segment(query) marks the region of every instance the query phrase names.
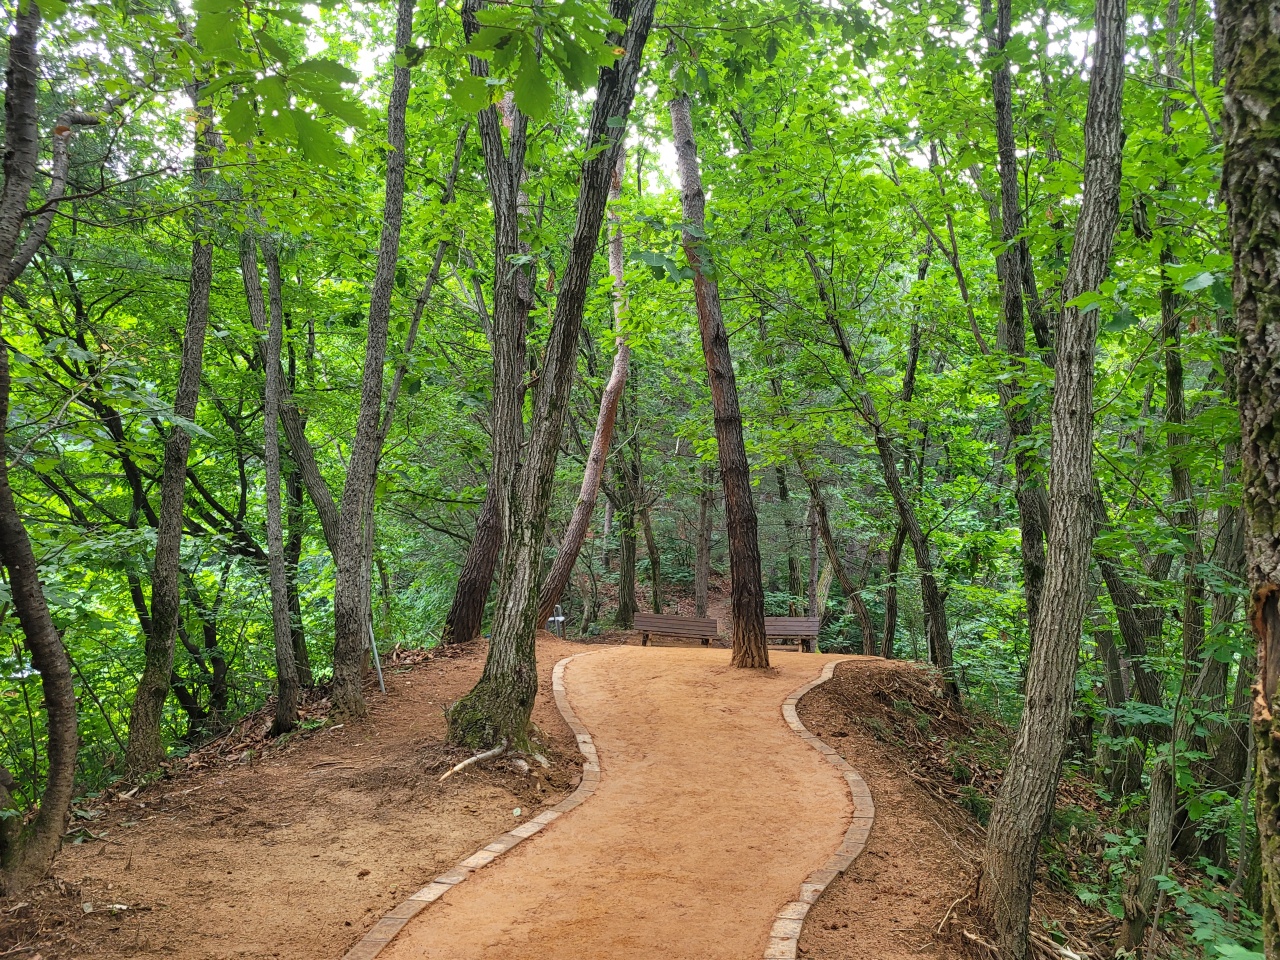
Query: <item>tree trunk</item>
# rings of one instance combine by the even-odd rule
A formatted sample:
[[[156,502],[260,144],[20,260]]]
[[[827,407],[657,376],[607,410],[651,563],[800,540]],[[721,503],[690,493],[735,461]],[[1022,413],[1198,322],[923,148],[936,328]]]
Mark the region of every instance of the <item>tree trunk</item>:
[[[608,243],[609,270],[613,283],[616,352],[610,376],[602,391],[597,422],[584,471],[578,500],[550,571],[542,586],[539,620],[544,622],[551,616],[568,583],[594,513],[615,424],[618,406],[626,385],[630,361],[630,347],[625,327],[627,308],[622,227],[618,213],[611,207],[609,217],[612,228]],[[609,202],[616,205],[620,199],[626,158],[625,149],[619,152],[609,191]],[[660,610],[660,599],[655,582],[655,595]]]
[[[731,353],[709,250],[702,241],[705,218],[705,201],[688,96],[679,96],[669,106],[681,185],[681,200],[685,226],[681,235],[686,258],[694,273],[694,285],[700,331],[710,384],[724,497],[730,561],[733,651],[732,664],[737,667],[760,668],[769,666],[764,624],[764,598],[756,518]]]
[[[713,520],[715,501],[714,476],[710,466],[704,465],[701,471],[701,484],[699,496],[699,511],[694,570],[695,616],[704,618],[707,616],[710,573]]]
[[[297,723],[300,686],[294,652],[280,485],[282,478],[278,415],[283,385],[280,381],[283,328],[279,262],[274,250],[265,241],[264,248],[268,279],[270,311],[264,303],[254,238],[246,232],[241,239],[240,262],[246,298],[255,329],[268,328],[265,350],[264,407],[264,461],[266,484],[268,571],[277,676],[277,700],[272,732],[276,736],[291,731]]]
[[[874,655],[876,648],[874,627],[868,610],[860,594],[860,587],[847,572],[841,559],[830,523],[825,501],[816,480],[806,473],[805,477],[810,486],[815,525],[823,544],[828,562],[848,601],[857,615],[862,635],[862,654]]]
[[[614,622],[617,627],[630,630],[633,626],[635,615],[639,609],[636,594],[637,539],[636,534],[636,509],[633,484],[623,476],[618,485],[618,502],[615,515],[617,519],[619,539],[619,573],[618,580],[619,590],[618,607]]]
[[[639,516],[646,545],[646,551],[649,557],[650,563],[651,597],[651,608],[654,613],[662,614],[663,604],[661,569],[661,557],[654,533],[651,517],[651,511],[648,505],[642,505],[639,510]]]
[[[138,683],[130,712],[125,761],[128,772],[137,777],[154,770],[166,756],[160,727],[168,694],[181,611],[180,578],[180,553],[184,522],[186,474],[191,435],[185,426],[174,423],[165,442],[161,484],[161,502],[152,575],[151,613],[153,629],[146,639],[144,671]],[[195,422],[199,393],[213,273],[213,249],[201,216],[197,213],[193,228],[191,265],[180,368],[173,409],[175,416],[186,422]],[[213,123],[209,109],[198,106],[198,88],[192,88],[192,101],[202,119],[196,133],[194,178],[197,192],[206,186],[212,161],[208,128]]]
[[[790,497],[786,465],[780,462],[774,467],[786,542],[788,577],[788,592],[791,597],[800,597],[804,588],[804,580],[801,570],[800,561],[796,548],[796,539],[795,522],[790,513]]]
[[[814,499],[811,491],[807,523],[809,538],[807,612],[809,617],[822,617],[825,610],[825,602],[821,608],[818,603],[819,553],[819,538]]]
[[[492,638],[483,674],[474,688],[448,711],[450,741],[480,750],[504,743],[520,748],[527,744],[528,724],[537,690],[535,646],[544,536],[568,398],[577,362],[577,349],[593,260],[599,239],[609,187],[621,149],[645,46],[654,16],[655,0],[613,0],[610,13],[621,21],[631,14],[625,34],[608,38],[624,51],[615,64],[601,68],[584,145],[574,229],[552,318],[530,420],[532,428],[523,463],[510,463],[511,483],[507,507],[506,534]],[[522,430],[522,413],[519,405],[514,412],[515,426]]]
[[[1247,520],[1246,549],[1251,621],[1258,641],[1258,678],[1252,710],[1257,760],[1257,821],[1261,849],[1264,953],[1269,960],[1280,957],[1280,725],[1273,712],[1280,671],[1280,478],[1280,389],[1275,378],[1280,352],[1275,333],[1280,327],[1280,131],[1275,120],[1280,104],[1280,5],[1276,0],[1226,0],[1217,8],[1225,62],[1225,88],[1222,109],[1225,150],[1223,176],[1234,265],[1233,294],[1239,338],[1239,401],[1242,432],[1242,479]]]
[[[383,384],[391,304],[400,242],[405,178],[405,119],[410,90],[410,66],[405,63],[394,67],[388,114],[386,165],[382,228],[369,309],[360,404],[339,511],[339,536],[334,558],[336,576],[334,598],[335,638],[331,697],[334,717],[360,717],[368,711],[361,687],[369,616],[368,526],[373,504],[374,480],[381,453]],[[416,0],[396,0],[395,51],[404,51],[410,46]]]
[[[880,653],[883,658],[892,660],[895,656],[895,648],[898,608],[898,575],[903,547],[906,539],[906,526],[899,521],[889,553],[887,567],[887,586],[885,594],[884,630]]]
[[[1124,77],[1126,0],[1098,0],[1095,16],[1096,37],[1085,132],[1086,153],[1083,197],[1064,289],[1065,308],[1058,333],[1058,361],[1052,411],[1049,548],[1042,607],[1054,613],[1035,620],[1023,715],[990,821],[979,890],[980,904],[994,919],[998,945],[1005,960],[1024,960],[1028,953],[1029,913],[1041,837],[1052,813],[1074,699],[1075,670],[1082,624],[1090,594],[1088,571],[1093,531],[1093,377],[1098,313],[1072,305],[1077,297],[1096,290],[1108,268],[1118,216],[1123,134],[1121,111]]]
[[[498,502],[501,496],[501,484],[491,475],[486,489],[486,493],[442,633],[441,644],[465,643],[475,639],[480,633],[485,608],[502,545],[501,517]]]
[[[302,487],[296,464],[290,459],[287,464],[284,476],[286,503],[287,534],[285,544],[288,601],[291,629],[291,638],[299,682],[303,688],[311,688],[314,683],[302,614],[300,593],[298,585],[298,570],[302,554],[304,533]]]
[[[12,599],[33,668],[39,673],[46,716],[46,780],[36,816],[25,824],[15,819],[0,820],[0,897],[19,894],[45,875],[60,846],[73,797],[78,736],[76,702],[69,658],[48,609],[39,577],[37,559],[18,511],[9,480],[8,417],[11,385],[8,340],[0,334],[0,558],[7,572]],[[54,176],[46,201],[49,215],[36,218],[21,249],[18,244],[36,172],[39,153],[37,118],[39,63],[37,48],[40,14],[35,2],[15,10],[5,76],[5,148],[3,158],[3,187],[0,192],[0,316],[9,285],[20,275],[46,236],[65,181],[68,145],[74,125],[60,119],[54,130]],[[0,766],[0,808],[9,813],[11,778]]]
[[[1010,38],[1012,0],[996,0],[995,22],[988,27],[988,53],[997,63],[991,74],[1001,190],[1001,221],[1004,249],[998,257],[1003,297],[1003,318],[997,341],[1019,373],[1026,364],[1026,342],[1023,293],[1024,273],[1033,269],[1020,238],[1022,229],[1018,163],[1013,118],[1012,83],[1008,58],[1003,55]],[[1021,532],[1021,559],[1029,629],[1033,635],[1043,587],[1045,565],[1043,500],[1044,492],[1031,443],[1033,426],[1030,406],[1020,401],[1021,384],[1011,379],[1002,379],[999,384],[1015,465],[1015,494]],[[991,17],[990,0],[983,0],[983,18]],[[1034,288],[1034,273],[1029,281]]]

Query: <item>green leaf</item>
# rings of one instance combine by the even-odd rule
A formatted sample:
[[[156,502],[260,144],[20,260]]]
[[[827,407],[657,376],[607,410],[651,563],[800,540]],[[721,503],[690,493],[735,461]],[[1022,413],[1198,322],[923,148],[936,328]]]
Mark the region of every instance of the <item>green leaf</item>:
[[[206,55],[212,58],[232,59],[240,53],[237,40],[239,19],[234,12],[226,12],[206,13],[199,15],[192,34],[198,45]]]
[[[290,113],[298,145],[307,160],[329,166],[336,166],[342,160],[338,140],[330,130],[303,110],[293,109]]]
[[[360,104],[344,95],[328,91],[310,90],[306,93],[319,106],[352,127],[363,128],[368,124],[368,115]]]
[[[241,96],[232,102],[223,115],[223,124],[225,132],[230,138],[238,143],[244,144],[252,140],[256,132],[256,125],[253,107],[253,98],[249,96]]]
[[[335,61],[327,59],[309,59],[298,64],[290,69],[291,76],[300,78],[306,76],[325,79],[338,83],[346,83],[353,84],[359,82],[359,76],[351,69]]]
[[[517,107],[530,118],[537,120],[546,115],[551,109],[554,99],[553,90],[542,72],[534,50],[529,44],[522,44],[520,69],[513,82],[513,92]]]
[[[1182,284],[1182,290],[1189,292],[1195,292],[1212,286],[1216,279],[1212,273],[1206,271],[1199,274]]]
[[[449,90],[450,96],[462,110],[469,112],[477,112],[490,105],[490,88],[483,78],[468,75],[457,81]]]

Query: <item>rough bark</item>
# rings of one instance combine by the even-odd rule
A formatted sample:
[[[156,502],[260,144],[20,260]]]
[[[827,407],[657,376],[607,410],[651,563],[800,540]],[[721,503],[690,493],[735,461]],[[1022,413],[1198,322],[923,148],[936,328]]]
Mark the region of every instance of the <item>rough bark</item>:
[[[594,513],[615,424],[619,402],[625,389],[630,363],[630,348],[625,326],[627,310],[622,226],[618,213],[611,208],[609,214],[611,229],[608,245],[609,271],[613,281],[614,314],[616,345],[613,367],[602,391],[595,430],[585,466],[578,499],[554,562],[542,586],[539,620],[545,622],[552,614],[568,583]],[[620,200],[625,164],[625,150],[621,150],[610,186],[609,201],[614,205]]]
[[[491,476],[486,489],[486,495],[477,518],[475,530],[468,549],[442,633],[442,644],[465,643],[475,639],[480,633],[484,612],[502,546],[502,533],[499,503],[501,496],[501,485]]]
[[[334,554],[335,572],[334,612],[335,630],[331,699],[336,717],[361,717],[368,711],[361,688],[370,611],[369,539],[375,477],[382,446],[382,413],[384,374],[392,296],[401,235],[405,174],[405,119],[410,90],[410,67],[402,60],[394,69],[388,107],[387,150],[381,233],[369,307],[360,404],[339,510],[338,541]],[[394,49],[401,52],[410,46],[416,0],[397,0]]]
[[[1052,812],[1074,700],[1074,679],[1082,624],[1090,596],[1088,571],[1093,532],[1093,395],[1097,313],[1071,304],[1082,294],[1096,290],[1108,268],[1118,216],[1123,136],[1121,106],[1123,97],[1126,0],[1098,0],[1095,11],[1096,36],[1085,131],[1084,189],[1064,291],[1066,303],[1058,335],[1058,360],[1052,411],[1049,544],[1042,608],[1053,613],[1035,620],[1023,714],[990,821],[979,889],[980,904],[993,917],[998,945],[1005,960],[1022,960],[1027,956],[1031,897],[1041,839]]]
[[[788,580],[788,594],[793,597],[800,597],[804,588],[804,582],[796,547],[796,525],[790,511],[790,494],[786,466],[779,462],[775,467],[775,474],[786,541]]]
[[[1233,295],[1240,345],[1238,380],[1242,441],[1242,478],[1246,516],[1246,556],[1251,622],[1258,641],[1258,675],[1252,717],[1257,759],[1257,819],[1261,849],[1264,951],[1269,960],[1280,957],[1280,727],[1274,708],[1277,683],[1280,678],[1280,479],[1280,340],[1276,339],[1280,324],[1280,3],[1275,0],[1226,0],[1217,8],[1225,77],[1222,119],[1225,147],[1223,177],[1234,266]]]
[[[131,705],[125,763],[130,773],[138,777],[155,769],[166,755],[161,735],[161,720],[170,685],[175,646],[181,615],[180,554],[183,531],[187,464],[192,434],[180,423],[174,423],[165,441],[161,483],[161,505],[156,531],[156,545],[152,571],[151,615],[154,629],[146,639],[144,668]],[[194,422],[198,403],[213,273],[213,247],[198,213],[193,228],[191,264],[181,359],[173,409],[175,416],[186,422]],[[210,137],[211,111],[197,106],[198,121],[195,152],[195,187],[198,192],[206,186],[212,161]],[[192,103],[198,103],[198,88],[192,88]]]
[[[731,662],[735,667],[760,668],[769,666],[764,624],[764,599],[756,517],[731,352],[709,251],[704,242],[705,200],[688,95],[673,98],[669,107],[681,186],[681,200],[685,226],[682,232],[682,243],[687,260],[694,273],[694,287],[700,332],[709,379],[724,496],[730,562],[733,653]]]
[[[491,643],[484,671],[476,686],[448,711],[450,741],[480,749],[506,742],[519,747],[527,742],[528,724],[538,686],[534,642],[539,604],[543,543],[569,392],[576,368],[577,350],[593,260],[599,239],[609,187],[621,149],[645,46],[653,20],[656,0],[613,0],[610,15],[627,24],[625,34],[609,38],[624,51],[615,64],[601,68],[584,143],[575,221],[531,412],[532,429],[523,463],[512,463],[510,493],[506,505],[506,533]],[[521,411],[515,408],[515,426],[521,427]]]
[[[860,585],[849,575],[841,558],[830,522],[825,499],[815,478],[806,472],[805,478],[810,487],[814,521],[826,554],[827,560],[849,603],[853,608],[858,619],[862,637],[862,654],[873,655],[876,651],[875,632],[868,608],[862,598]]]

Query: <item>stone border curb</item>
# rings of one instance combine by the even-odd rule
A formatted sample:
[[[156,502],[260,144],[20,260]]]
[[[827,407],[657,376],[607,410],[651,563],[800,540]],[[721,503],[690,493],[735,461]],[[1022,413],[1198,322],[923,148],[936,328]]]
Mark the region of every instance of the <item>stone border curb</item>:
[[[559,817],[580,805],[595,792],[600,782],[600,763],[593,740],[570,706],[563,681],[565,669],[570,661],[596,651],[587,651],[560,660],[552,671],[552,689],[557,707],[573,733],[584,759],[581,782],[573,792],[554,806],[500,836],[452,868],[384,914],[365,935],[344,954],[343,960],[372,960],[382,952],[411,919],[475,872],[537,833]]]
[[[811,873],[802,884],[797,898],[783,906],[776,915],[762,960],[795,960],[804,919],[812,906],[822,896],[829,884],[846,871],[866,846],[874,819],[875,808],[869,789],[862,776],[829,745],[807,729],[798,717],[797,706],[802,697],[816,687],[830,680],[839,661],[830,661],[824,667],[818,678],[794,691],[784,702],[781,709],[787,725],[842,773],[848,785],[855,809],[851,824],[841,845],[822,868]]]

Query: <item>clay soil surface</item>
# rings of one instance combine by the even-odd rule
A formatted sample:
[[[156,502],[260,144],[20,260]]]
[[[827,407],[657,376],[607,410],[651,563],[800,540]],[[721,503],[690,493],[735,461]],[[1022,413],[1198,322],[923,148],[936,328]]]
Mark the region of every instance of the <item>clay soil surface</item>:
[[[488,841],[568,794],[580,777],[580,755],[551,698],[550,670],[560,658],[591,648],[542,635],[539,639],[540,692],[534,716],[550,766],[524,774],[508,763],[490,763],[437,783],[440,774],[467,755],[444,747],[443,707],[468,691],[483,666],[483,646],[388,671],[386,697],[369,691],[370,716],[362,721],[320,729],[234,757],[193,755],[191,767],[128,798],[100,804],[83,832],[101,839],[66,845],[55,866],[54,879],[16,902],[0,902],[0,955],[19,959],[175,957],[184,960],[263,957],[309,960],[339,957],[386,910]]]
[[[729,651],[710,647],[607,647],[575,659],[565,671],[569,703],[595,741],[601,759],[602,785],[585,803],[453,889],[413,919],[383,956],[390,960],[749,960],[763,956],[777,909],[797,896],[804,877],[824,864],[843,839],[853,806],[843,777],[784,723],[779,706],[789,693],[818,675],[828,657],[777,652],[771,670],[739,670],[729,667]]]
[[[864,776],[875,802],[876,816],[867,847],[845,874],[835,880],[805,918],[799,956],[816,960],[908,960],[922,957],[954,960],[967,955],[934,935],[950,905],[967,892],[981,853],[980,838],[975,834],[972,818],[953,804],[933,796],[902,770],[910,759],[873,736],[854,718],[873,716],[880,711],[872,701],[879,677],[893,671],[916,669],[875,658],[861,658],[839,665],[832,680],[804,696],[797,712],[808,729],[831,745]]]

